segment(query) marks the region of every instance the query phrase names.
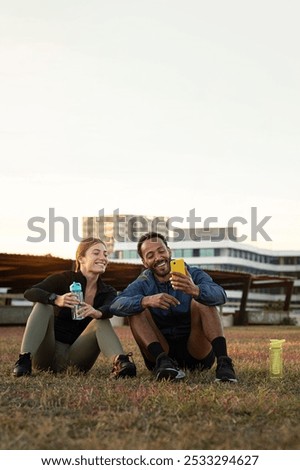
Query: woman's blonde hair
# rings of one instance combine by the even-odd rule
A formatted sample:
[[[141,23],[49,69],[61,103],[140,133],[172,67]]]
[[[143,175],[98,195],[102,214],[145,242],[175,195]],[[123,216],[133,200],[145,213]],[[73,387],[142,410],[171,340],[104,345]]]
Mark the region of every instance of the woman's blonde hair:
[[[92,237],[91,237],[84,239],[80,242],[76,251],[76,261],[75,270],[76,272],[80,270],[80,263],[79,258],[85,255],[88,249],[92,246],[99,243],[103,244],[106,248],[106,244],[101,239]]]

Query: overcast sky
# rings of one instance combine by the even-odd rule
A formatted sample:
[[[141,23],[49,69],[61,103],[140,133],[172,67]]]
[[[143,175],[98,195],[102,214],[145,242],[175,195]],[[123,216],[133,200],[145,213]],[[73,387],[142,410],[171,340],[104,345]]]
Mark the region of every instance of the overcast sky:
[[[273,241],[267,241],[258,234],[257,245],[270,249],[300,250],[300,151],[300,54],[299,1],[163,0],[0,0],[0,60],[1,252],[28,253],[50,253],[68,257],[74,254],[76,242],[63,243],[58,227],[55,242],[49,243],[49,209],[54,207],[55,215],[68,219],[71,230],[73,217],[94,216],[103,208],[108,215],[118,208],[121,213],[156,215],[187,218],[192,208],[200,218],[215,217],[219,220],[213,226],[226,225],[232,217],[243,217],[248,223],[239,226],[238,232],[248,234],[247,243],[251,244],[251,207],[256,207],[258,220],[271,216],[264,228]],[[26,225],[36,217],[45,218],[39,225],[47,235],[43,242],[25,242],[28,236],[37,236]]]

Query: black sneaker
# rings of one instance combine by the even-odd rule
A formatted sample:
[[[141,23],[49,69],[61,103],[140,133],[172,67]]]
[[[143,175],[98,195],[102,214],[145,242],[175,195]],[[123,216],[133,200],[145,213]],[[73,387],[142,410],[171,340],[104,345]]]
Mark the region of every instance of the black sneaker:
[[[220,356],[217,360],[216,377],[215,381],[218,382],[222,381],[223,382],[237,382],[233,365],[231,358],[227,356]]]
[[[136,376],[136,367],[133,361],[134,360],[130,360],[130,357],[132,357],[132,353],[128,353],[128,355],[119,355],[114,359],[112,372],[111,373],[113,377],[117,379],[117,378],[134,377]]]
[[[179,380],[185,378],[185,373],[181,370],[179,368],[176,362],[172,359],[164,352],[157,357],[155,367],[153,371],[155,376],[155,380],[159,381],[162,380]]]
[[[32,370],[32,366],[31,357],[30,353],[19,354],[19,358],[15,365],[13,372],[14,376],[18,377],[26,375],[31,375]]]

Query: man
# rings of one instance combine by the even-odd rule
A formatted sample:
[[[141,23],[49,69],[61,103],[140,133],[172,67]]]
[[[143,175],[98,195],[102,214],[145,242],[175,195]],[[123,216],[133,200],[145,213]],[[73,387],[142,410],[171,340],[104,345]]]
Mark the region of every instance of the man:
[[[168,379],[174,380],[182,379],[185,375],[177,366],[191,370],[197,369],[202,370],[211,368],[217,358],[216,381],[237,382],[232,362],[228,356],[226,343],[220,318],[216,306],[226,303],[226,294],[222,287],[215,283],[205,272],[198,268],[186,265],[186,274],[170,272],[171,251],[164,236],[155,232],[149,232],[142,236],[138,242],[137,249],[146,270],[118,296],[110,306],[110,312],[117,316],[128,316],[131,329],[145,362],[146,367],[154,372],[156,380]]]

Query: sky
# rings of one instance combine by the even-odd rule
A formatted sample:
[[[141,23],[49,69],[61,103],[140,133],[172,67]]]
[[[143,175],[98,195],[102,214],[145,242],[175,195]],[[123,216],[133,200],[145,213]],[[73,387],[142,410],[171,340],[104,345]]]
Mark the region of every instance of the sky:
[[[300,250],[300,131],[300,33],[299,24],[300,8],[298,0],[254,0],[250,2],[215,0],[125,0],[0,0],[0,146],[1,166],[0,189],[0,252],[42,254],[73,257],[77,244],[71,231],[83,216],[97,216],[102,209],[106,216],[117,210],[124,214],[162,215],[183,218],[180,227],[187,226],[190,211],[194,209],[200,228],[208,217],[216,218],[212,226],[225,226],[236,216],[245,222],[237,224],[239,234],[246,234],[246,243],[273,250]],[[254,210],[258,223],[266,217],[264,227],[268,239],[260,233],[253,237]],[[69,232],[63,234],[62,224],[50,218],[51,213],[69,222]],[[32,229],[33,225],[42,228],[45,235],[42,241]]]

